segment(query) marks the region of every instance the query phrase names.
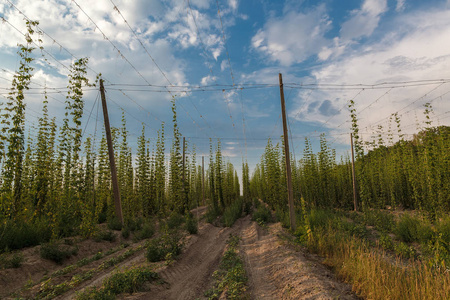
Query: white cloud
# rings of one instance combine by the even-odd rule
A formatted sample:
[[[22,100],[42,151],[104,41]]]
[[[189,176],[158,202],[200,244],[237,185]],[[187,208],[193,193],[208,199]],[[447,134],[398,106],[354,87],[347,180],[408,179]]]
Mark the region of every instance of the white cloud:
[[[405,1],[407,0],[397,0],[396,9],[397,12],[400,12],[404,10],[405,8]]]
[[[209,75],[207,76],[202,78],[201,81],[201,85],[207,85],[217,80],[217,78],[218,77]]]
[[[398,20],[394,25],[398,30],[392,32],[390,37],[368,46],[369,51],[354,52],[326,66],[312,72],[317,83],[361,83],[366,84],[397,81],[407,81],[446,78],[450,78],[450,23],[450,11],[428,11],[430,12],[413,13]],[[417,117],[420,122],[423,117],[421,105],[431,100],[437,114],[449,110],[449,94],[441,98],[438,96],[450,91],[450,84],[445,84],[432,91],[438,85],[428,86],[422,86],[389,90],[374,90],[368,89],[358,93],[362,90],[316,91],[308,98],[308,92],[304,91],[300,93],[298,98],[302,99],[294,113],[298,115],[300,119],[323,124],[334,114],[336,109],[342,111],[323,126],[336,129],[340,125],[339,130],[349,130],[350,123],[344,123],[350,118],[346,105],[348,100],[353,98],[358,94],[355,100],[357,112],[363,111],[358,115],[361,130],[384,119],[382,125],[386,128],[389,115],[414,102],[412,106],[400,112],[403,125],[414,123],[416,117],[413,113],[418,110]],[[415,126],[411,126],[409,132],[416,131]],[[419,24],[414,28],[410,27],[411,24]],[[407,35],[401,30],[407,30]],[[364,129],[370,131],[375,128]]]
[[[269,56],[272,61],[279,61],[282,65],[286,66],[304,61],[309,57],[319,52],[328,43],[324,35],[330,28],[331,22],[326,14],[324,5],[321,5],[305,13],[293,11],[288,12],[280,18],[273,17],[265,24],[264,28],[259,30],[256,35],[252,38],[252,44],[253,48]]]
[[[235,11],[237,10],[238,5],[238,1],[236,0],[228,0],[228,3],[232,10]]]
[[[370,36],[373,32],[378,26],[381,16],[387,9],[387,0],[365,0],[361,7],[361,9],[353,11],[350,19],[342,24],[340,33],[342,39],[347,40],[357,39],[366,36]]]

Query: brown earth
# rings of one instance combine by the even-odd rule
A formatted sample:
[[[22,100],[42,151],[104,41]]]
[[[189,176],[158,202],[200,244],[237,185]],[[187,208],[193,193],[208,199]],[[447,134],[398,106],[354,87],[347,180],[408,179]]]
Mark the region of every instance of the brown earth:
[[[73,299],[77,292],[93,286],[100,286],[104,280],[116,272],[135,266],[150,265],[160,276],[161,280],[146,286],[147,292],[136,293],[132,295],[120,295],[119,299],[205,299],[204,293],[214,285],[212,274],[218,267],[226,246],[226,242],[230,234],[241,236],[239,253],[243,258],[248,278],[248,299],[358,299],[352,292],[350,286],[339,281],[332,272],[317,259],[308,254],[301,248],[292,246],[279,236],[287,234],[278,223],[262,228],[247,216],[240,219],[230,228],[216,227],[201,220],[198,234],[188,236],[185,242],[185,249],[175,262],[167,266],[163,263],[148,263],[145,258],[145,250],[140,250],[120,264],[97,273],[93,277],[60,296],[56,299]],[[36,283],[46,274],[50,274],[56,270],[65,267],[41,260],[35,248],[25,250],[27,261],[20,269],[0,270],[0,299],[23,287],[30,278]],[[118,242],[112,244],[105,242],[82,241],[79,245],[80,249],[79,254],[64,265],[72,264],[101,250],[117,246]],[[60,278],[60,281],[69,279],[78,273],[94,268],[106,260],[140,244],[135,242],[127,248],[76,270]],[[194,215],[203,215],[207,209],[203,207],[194,211]]]

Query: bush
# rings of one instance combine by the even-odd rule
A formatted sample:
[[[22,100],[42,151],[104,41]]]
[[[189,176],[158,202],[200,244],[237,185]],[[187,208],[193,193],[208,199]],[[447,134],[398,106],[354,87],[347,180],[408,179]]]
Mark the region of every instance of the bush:
[[[170,233],[166,233],[162,236],[158,238],[152,240],[148,243],[146,256],[148,261],[155,262],[165,260],[168,255],[174,257],[181,253],[182,245],[181,236],[179,232],[174,232]]]
[[[430,224],[426,223],[426,222],[416,218],[412,217],[408,214],[404,214],[398,223],[395,231],[401,240],[407,243],[415,241],[419,242],[426,243],[433,238],[433,231]]]
[[[379,210],[365,210],[364,213],[364,222],[368,225],[373,226],[378,230],[386,232],[391,232],[394,227],[395,223],[394,220],[394,216],[390,213]]]
[[[394,250],[396,254],[400,257],[405,258],[415,258],[416,254],[416,252],[414,248],[409,246],[402,242],[399,243],[394,245]]]
[[[111,242],[115,241],[116,237],[115,233],[113,231],[109,230],[103,230],[105,231],[100,231],[95,234],[93,238],[95,242],[100,242],[103,240]]]
[[[167,223],[168,229],[172,229],[179,228],[180,225],[183,224],[184,220],[184,218],[180,213],[176,212],[172,212],[167,221]]]
[[[214,208],[214,206],[213,205],[209,205],[207,211],[205,215],[205,218],[208,223],[212,223],[216,221],[217,217],[220,215],[220,211],[219,208]]]
[[[118,231],[122,229],[122,224],[118,218],[117,217],[113,217],[109,219],[107,225],[110,230],[114,230]]]
[[[41,258],[46,259],[53,261],[58,264],[62,264],[63,261],[68,258],[78,253],[78,248],[74,247],[71,248],[67,247],[63,247],[60,245],[56,243],[52,242],[53,243],[48,243],[42,244],[40,250],[40,254]]]
[[[257,222],[260,225],[266,224],[267,223],[272,222],[272,217],[270,209],[265,205],[261,205],[253,212],[252,216],[252,220]]]
[[[190,213],[186,215],[185,228],[190,234],[197,234],[198,232],[198,225],[196,220]]]
[[[21,249],[21,248],[38,245],[49,241],[52,235],[52,230],[50,226],[48,226],[48,220],[44,218],[31,223],[23,222],[16,222],[8,221],[4,224],[0,224],[0,234],[2,237],[0,240],[0,253],[9,250]]]
[[[223,221],[225,226],[227,227],[231,227],[235,222],[235,221],[241,217],[243,205],[242,200],[237,199],[239,200],[234,201],[229,207],[225,208],[223,215]]]
[[[135,238],[137,241],[146,239],[150,238],[154,235],[155,231],[153,224],[148,222],[143,225],[141,230],[135,233]]]
[[[126,223],[125,227],[130,231],[132,232],[137,231],[142,229],[144,222],[145,221],[141,218],[137,218],[133,219],[134,218],[130,218],[124,223]]]
[[[105,280],[101,288],[91,288],[77,295],[78,300],[89,300],[93,299],[98,300],[103,300],[116,299],[116,295],[123,293],[133,293],[139,291],[146,282],[159,278],[158,274],[154,272],[147,267],[140,267],[114,274],[112,276]]]
[[[450,217],[446,217],[448,218],[442,220],[437,224],[436,229],[439,236],[440,234],[442,241],[443,239],[444,244],[446,244],[446,249],[447,247],[448,252],[450,252]]]
[[[379,244],[382,248],[386,250],[390,250],[393,251],[394,249],[394,244],[391,237],[388,235],[384,233],[381,233],[380,236],[379,240]]]
[[[130,229],[128,227],[124,227],[126,228],[123,228],[121,234],[124,239],[127,239],[130,235]]]

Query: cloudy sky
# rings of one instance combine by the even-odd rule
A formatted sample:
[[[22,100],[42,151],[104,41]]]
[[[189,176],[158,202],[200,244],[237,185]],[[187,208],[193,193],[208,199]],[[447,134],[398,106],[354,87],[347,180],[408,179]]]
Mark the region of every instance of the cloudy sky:
[[[170,99],[176,97],[180,129],[190,145],[196,144],[198,155],[207,154],[209,139],[221,138],[224,154],[238,167],[244,157],[253,166],[258,160],[269,137],[278,140],[282,133],[278,79],[278,73],[282,73],[293,148],[297,159],[301,157],[305,137],[310,137],[315,146],[320,133],[326,133],[328,141],[343,155],[348,150],[350,127],[348,101],[354,99],[363,138],[368,141],[379,130],[387,132],[391,113],[399,112],[404,133],[413,134],[424,122],[424,103],[430,102],[433,108],[433,125],[450,125],[450,0],[347,0],[343,1],[195,0],[96,0],[0,0],[0,81],[0,93],[4,96],[10,86],[12,74],[18,66],[17,43],[24,43],[25,18],[40,21],[44,51],[35,51],[34,74],[27,98],[27,127],[32,134],[42,107],[42,86],[48,86],[50,113],[61,122],[66,91],[68,68],[76,58],[89,57],[89,77],[92,81],[100,72],[105,82],[112,126],[120,126],[120,116],[124,110],[133,149],[144,123],[147,135],[153,142],[162,121],[166,123],[167,137],[171,134],[171,118]],[[98,109],[98,90],[90,89],[85,92],[85,112],[83,124],[87,135],[101,136],[102,117]]]

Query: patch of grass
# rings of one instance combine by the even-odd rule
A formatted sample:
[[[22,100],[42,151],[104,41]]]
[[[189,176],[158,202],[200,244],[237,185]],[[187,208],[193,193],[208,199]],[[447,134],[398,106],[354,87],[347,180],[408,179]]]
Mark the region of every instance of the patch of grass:
[[[226,295],[225,299],[247,299],[248,297],[245,293],[247,288],[246,284],[248,280],[241,257],[239,256],[238,251],[239,237],[230,235],[228,242],[228,248],[224,254],[220,263],[218,270],[213,273],[213,276],[215,280],[215,284],[213,288],[205,292],[205,296],[211,300],[215,300],[220,298],[225,291]]]
[[[57,243],[53,242],[50,243],[42,244],[40,248],[40,255],[43,259],[47,259],[53,261],[58,264],[62,264],[65,259],[69,258],[73,255],[75,255],[79,252],[77,247],[64,247],[61,245]]]
[[[388,212],[380,211],[382,210],[372,209],[368,209],[364,211],[363,219],[365,223],[366,224],[370,226],[374,226],[377,230],[385,232],[391,232],[393,229],[395,225],[394,216]]]
[[[431,225],[424,220],[422,220],[413,217],[405,213],[397,224],[395,231],[396,235],[404,242],[408,243],[416,241],[416,242],[420,242],[425,244],[433,238],[433,231]]]
[[[4,269],[13,268],[19,268],[22,264],[24,262],[24,258],[22,254],[20,252],[16,252],[15,254],[9,255],[6,253],[0,255],[0,268],[6,268]]]
[[[270,209],[265,205],[261,205],[256,209],[254,210],[252,216],[252,220],[257,222],[261,226],[266,224],[272,222],[272,215]]]
[[[183,246],[182,241],[182,237],[180,233],[176,231],[164,233],[161,237],[153,239],[148,243],[146,257],[149,262],[156,262],[164,260],[170,252],[171,258],[175,257],[180,254]]]
[[[242,200],[238,199],[237,199],[228,207],[226,207],[223,213],[223,222],[226,227],[231,227],[235,222],[238,219],[242,216],[243,204]]]
[[[116,240],[116,235],[113,231],[109,230],[104,230],[97,232],[93,237],[94,241],[99,242],[104,241],[102,240],[112,242]]]
[[[153,281],[159,278],[158,274],[154,272],[148,267],[139,267],[137,268],[131,269],[113,274],[112,276],[105,280],[100,288],[95,287],[78,294],[76,299],[81,300],[104,300],[115,299],[117,295],[124,293],[129,293],[131,294],[140,291],[146,282]]]

